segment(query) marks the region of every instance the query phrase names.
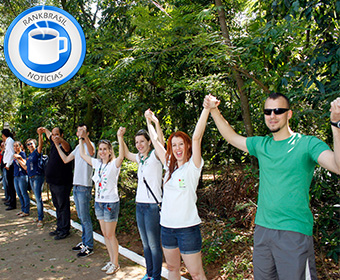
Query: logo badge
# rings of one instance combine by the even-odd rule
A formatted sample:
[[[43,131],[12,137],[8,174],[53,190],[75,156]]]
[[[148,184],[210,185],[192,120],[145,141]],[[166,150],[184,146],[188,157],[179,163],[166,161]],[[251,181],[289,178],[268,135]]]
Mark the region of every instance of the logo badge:
[[[20,80],[29,85],[40,88],[52,88],[63,84],[72,78],[79,70],[84,60],[86,51],[86,40],[82,29],[74,17],[63,10],[59,8],[51,6],[37,6],[27,10],[19,15],[11,24],[8,29],[5,36],[4,46],[5,58],[11,70]]]

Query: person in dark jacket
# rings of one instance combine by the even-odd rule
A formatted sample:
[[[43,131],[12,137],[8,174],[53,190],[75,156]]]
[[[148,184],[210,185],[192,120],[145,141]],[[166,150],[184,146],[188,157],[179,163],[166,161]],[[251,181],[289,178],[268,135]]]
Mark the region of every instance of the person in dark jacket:
[[[54,236],[55,241],[66,238],[69,234],[70,226],[70,195],[72,187],[72,181],[73,177],[72,172],[73,167],[72,162],[65,164],[61,158],[55,145],[58,145],[67,156],[71,150],[70,144],[67,141],[63,139],[63,132],[61,128],[57,127],[53,128],[51,132],[46,127],[40,127],[39,130],[46,135],[50,142],[51,148],[48,161],[45,170],[45,175],[46,181],[49,185],[52,196],[53,203],[56,209],[57,221],[57,227],[55,231],[50,232],[50,236]]]

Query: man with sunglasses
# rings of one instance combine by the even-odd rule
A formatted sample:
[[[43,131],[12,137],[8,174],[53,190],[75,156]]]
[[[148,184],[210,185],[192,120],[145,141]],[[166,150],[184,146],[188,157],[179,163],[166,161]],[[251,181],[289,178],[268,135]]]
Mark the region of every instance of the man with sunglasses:
[[[340,174],[340,129],[340,97],[331,103],[331,119],[334,142],[334,153],[324,142],[313,136],[308,136],[293,132],[289,126],[289,121],[292,115],[288,98],[281,93],[271,93],[265,102],[264,111],[265,122],[273,136],[256,137],[245,137],[236,133],[227,121],[223,117],[217,108],[220,102],[212,95],[205,96],[204,107],[209,109],[217,127],[224,138],[235,147],[258,158],[260,173],[260,181],[257,212],[255,222],[253,262],[255,280],[260,279],[317,279],[312,235],[313,227],[313,217],[309,205],[309,190],[316,163],[335,173]]]

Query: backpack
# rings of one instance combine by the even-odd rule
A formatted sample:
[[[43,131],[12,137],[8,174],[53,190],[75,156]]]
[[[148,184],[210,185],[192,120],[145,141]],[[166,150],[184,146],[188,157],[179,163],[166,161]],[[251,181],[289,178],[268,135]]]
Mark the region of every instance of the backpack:
[[[38,160],[38,167],[44,174],[45,170],[48,160],[48,156],[46,155],[41,154]]]

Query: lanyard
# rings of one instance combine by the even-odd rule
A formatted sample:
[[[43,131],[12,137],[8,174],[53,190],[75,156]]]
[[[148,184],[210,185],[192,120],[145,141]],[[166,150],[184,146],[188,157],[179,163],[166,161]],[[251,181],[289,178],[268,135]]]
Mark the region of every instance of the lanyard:
[[[108,164],[108,162],[104,167],[102,171],[102,164],[104,163],[101,163],[98,173],[99,179],[100,179],[99,182],[103,181],[102,180],[102,175],[103,175],[106,168]]]

